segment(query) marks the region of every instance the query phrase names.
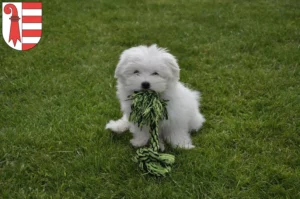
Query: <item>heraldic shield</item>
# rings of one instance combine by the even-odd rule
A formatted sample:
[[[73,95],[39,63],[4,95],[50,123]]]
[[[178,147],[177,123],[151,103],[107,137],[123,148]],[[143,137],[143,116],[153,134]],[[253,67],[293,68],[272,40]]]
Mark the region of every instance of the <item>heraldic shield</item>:
[[[42,33],[42,2],[2,2],[2,29],[3,37],[5,41],[10,47],[14,49],[23,51],[24,50],[28,50],[34,48],[40,40]]]

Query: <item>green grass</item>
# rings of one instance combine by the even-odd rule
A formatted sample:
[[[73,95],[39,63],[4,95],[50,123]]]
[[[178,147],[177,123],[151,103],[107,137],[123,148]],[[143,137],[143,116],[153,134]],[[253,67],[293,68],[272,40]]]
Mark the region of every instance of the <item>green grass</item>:
[[[43,36],[38,46],[29,51],[21,52],[10,49],[1,38],[0,45],[0,198],[274,198],[300,198],[300,51],[300,2],[296,0],[197,0],[99,1],[52,0],[43,2]],[[154,43],[167,48],[178,58],[181,69],[181,80],[191,87],[202,92],[202,111],[207,120],[203,128],[191,137],[197,148],[192,150],[166,149],[177,157],[170,177],[159,179],[143,175],[131,159],[136,151],[128,144],[131,137],[129,133],[118,136],[104,130],[105,124],[111,119],[118,119],[121,115],[115,92],[114,70],[120,53],[125,49],[136,45]]]

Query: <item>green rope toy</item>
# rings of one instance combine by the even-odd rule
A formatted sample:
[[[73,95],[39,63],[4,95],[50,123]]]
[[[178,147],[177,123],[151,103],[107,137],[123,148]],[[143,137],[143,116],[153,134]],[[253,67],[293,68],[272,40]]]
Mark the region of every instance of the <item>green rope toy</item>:
[[[146,90],[135,93],[128,98],[133,101],[131,107],[132,111],[128,120],[136,124],[141,128],[144,126],[149,126],[150,128],[149,132],[151,136],[150,139],[150,147],[139,148],[136,152],[135,158],[134,156],[133,161],[139,164],[140,169],[144,170],[147,174],[151,174],[157,176],[164,176],[171,171],[171,165],[175,162],[175,158],[172,154],[158,153],[159,149],[158,133],[159,123],[161,121],[164,119],[168,119],[167,108],[166,110],[167,101],[160,98],[159,94],[150,90]]]

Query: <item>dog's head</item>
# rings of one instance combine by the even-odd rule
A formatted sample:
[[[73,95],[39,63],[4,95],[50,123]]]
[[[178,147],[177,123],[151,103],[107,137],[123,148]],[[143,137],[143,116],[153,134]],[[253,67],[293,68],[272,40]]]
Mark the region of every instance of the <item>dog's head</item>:
[[[124,51],[121,55],[119,62],[115,71],[115,76],[118,80],[123,85],[125,89],[132,92],[137,91],[144,89],[149,89],[153,90],[157,92],[164,92],[169,86],[173,84],[179,80],[179,70],[180,70],[175,57],[169,53],[168,53],[166,49],[160,48],[155,45],[148,46],[140,46],[131,48]]]

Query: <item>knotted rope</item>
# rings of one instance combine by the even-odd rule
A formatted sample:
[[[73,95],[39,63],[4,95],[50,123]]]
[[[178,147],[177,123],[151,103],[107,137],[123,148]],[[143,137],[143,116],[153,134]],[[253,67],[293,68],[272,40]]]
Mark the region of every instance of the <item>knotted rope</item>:
[[[144,126],[148,126],[150,128],[149,132],[151,136],[150,139],[150,147],[146,147],[138,149],[134,158],[133,157],[134,162],[138,163],[140,168],[149,174],[157,176],[164,176],[171,171],[171,165],[175,162],[175,158],[172,154],[158,153],[159,149],[158,131],[159,127],[159,122],[164,119],[168,119],[167,108],[166,110],[167,101],[160,98],[159,94],[153,91],[149,90],[145,90],[132,94],[129,99],[132,100],[131,110],[132,110],[128,120],[136,124],[141,128]]]

